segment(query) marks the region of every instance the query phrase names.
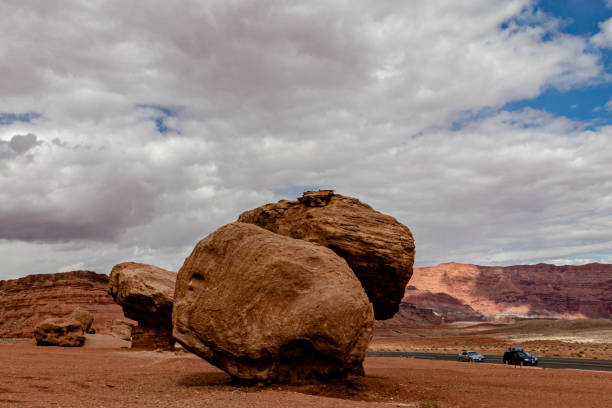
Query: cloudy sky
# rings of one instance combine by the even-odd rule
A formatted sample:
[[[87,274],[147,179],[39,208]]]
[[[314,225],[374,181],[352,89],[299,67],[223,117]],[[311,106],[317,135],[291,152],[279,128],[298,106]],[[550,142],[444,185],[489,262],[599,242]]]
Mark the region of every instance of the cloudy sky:
[[[612,0],[339,1],[181,1],[86,1],[4,0],[0,7],[0,279],[83,268],[108,273],[115,263],[133,260],[177,270],[197,241],[227,222],[235,220],[242,211],[281,199],[293,199],[306,189],[327,188],[358,198],[410,227],[416,239],[418,267],[452,261],[491,265],[534,263],[581,264],[595,261],[612,263]]]

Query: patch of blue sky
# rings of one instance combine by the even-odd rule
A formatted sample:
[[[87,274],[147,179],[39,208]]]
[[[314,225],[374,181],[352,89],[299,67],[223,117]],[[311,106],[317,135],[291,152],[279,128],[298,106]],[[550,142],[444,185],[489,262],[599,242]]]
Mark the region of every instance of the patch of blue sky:
[[[562,32],[573,35],[593,35],[599,31],[598,24],[612,17],[612,9],[606,7],[606,0],[540,0],[535,3],[536,9],[559,18],[563,21],[561,28]]]
[[[612,250],[595,253],[585,253],[577,255],[569,256],[559,259],[549,260],[557,264],[575,264],[579,265],[589,263],[612,263]]]
[[[535,109],[542,110],[559,116],[563,116],[573,120],[588,123],[587,128],[591,128],[603,125],[612,125],[612,113],[606,105],[612,97],[612,83],[607,83],[593,87],[581,89],[575,89],[567,91],[562,91],[555,89],[548,89],[535,98],[517,101],[506,104],[502,110],[513,111],[521,110],[528,107]]]
[[[277,189],[272,189],[274,194],[284,199],[294,200],[298,197],[301,197],[303,192],[308,191],[316,191],[320,189],[333,189],[327,186],[309,185],[296,185],[290,184]]]
[[[154,104],[137,104],[136,107],[141,108],[146,108],[156,110],[163,114],[164,116],[169,117],[176,117],[178,114],[178,108],[174,107]]]
[[[0,112],[0,125],[5,126],[10,125],[16,122],[25,123],[30,123],[41,116],[40,114],[35,112],[15,113]]]
[[[137,104],[136,107],[141,108],[151,109],[160,113],[160,115],[150,117],[150,119],[154,121],[156,128],[159,133],[164,135],[170,133],[181,134],[181,130],[176,128],[169,127],[166,122],[167,119],[177,117],[179,112],[179,109],[175,107],[161,105],[151,104]]]
[[[612,98],[612,84],[609,80],[612,76],[612,49],[593,49],[589,51],[600,56],[605,73],[591,84],[578,88],[567,90],[548,88],[535,98],[511,102],[502,107],[502,110],[513,111],[531,108],[548,112],[552,114],[587,123],[586,128],[594,128],[598,126],[612,124],[611,102]],[[560,32],[570,35],[581,36],[587,38],[599,32],[599,24],[612,17],[612,9],[606,7],[606,0],[539,0],[534,3],[535,10],[555,17],[561,21],[559,28]],[[531,23],[516,21],[517,25]],[[460,123],[453,126],[460,129]],[[551,39],[544,37],[544,41]],[[506,25],[501,28],[509,27]]]

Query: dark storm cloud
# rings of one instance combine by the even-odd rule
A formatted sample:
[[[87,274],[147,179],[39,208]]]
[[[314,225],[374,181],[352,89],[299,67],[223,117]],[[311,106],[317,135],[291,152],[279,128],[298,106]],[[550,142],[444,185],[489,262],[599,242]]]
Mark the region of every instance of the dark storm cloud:
[[[42,142],[37,140],[37,136],[31,133],[24,135],[14,135],[8,143],[8,145],[11,149],[18,154],[23,154],[32,148],[42,143]]]

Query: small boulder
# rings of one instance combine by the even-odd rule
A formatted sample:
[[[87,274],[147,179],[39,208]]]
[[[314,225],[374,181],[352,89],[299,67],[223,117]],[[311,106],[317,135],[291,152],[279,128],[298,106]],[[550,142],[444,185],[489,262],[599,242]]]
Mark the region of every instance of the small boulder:
[[[91,327],[94,319],[93,315],[88,311],[81,307],[77,307],[68,317],[80,321],[85,333],[89,333],[91,331]]]
[[[37,345],[44,346],[55,346],[78,347],[82,346],[86,340],[83,334],[83,328],[81,322],[72,318],[49,318],[38,323],[35,328],[34,333]]]
[[[117,303],[123,308],[125,316],[139,322],[132,332],[132,347],[151,349],[160,348],[171,349],[175,343],[172,337],[172,313],[174,289],[177,273],[150,265],[131,262],[117,264],[112,270],[109,281],[109,292]],[[147,333],[145,336],[134,336],[135,332]]]
[[[133,325],[127,322],[119,320],[112,320],[111,327],[110,331],[113,336],[123,340],[130,341],[132,333]]]
[[[373,210],[370,206],[361,202],[357,199],[336,194],[331,190],[306,191],[297,201],[284,200],[245,212],[238,217],[239,222],[252,223],[275,233],[325,246],[344,258],[362,284],[374,309],[376,319],[389,319],[397,312],[407,284],[412,275],[415,250],[414,241],[410,230],[392,217]]]
[[[175,339],[188,349],[226,372],[236,379],[267,382],[297,383],[363,373],[362,363],[372,334],[373,312],[364,290],[344,260],[325,247],[273,233],[254,225],[236,222],[221,228],[199,242],[179,272],[176,285],[173,318]]]

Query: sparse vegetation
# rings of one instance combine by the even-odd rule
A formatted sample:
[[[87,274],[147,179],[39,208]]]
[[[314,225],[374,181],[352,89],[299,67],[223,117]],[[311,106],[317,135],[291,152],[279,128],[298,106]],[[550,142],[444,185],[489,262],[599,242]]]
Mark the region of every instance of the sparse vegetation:
[[[434,401],[421,401],[418,406],[420,408],[441,408],[441,406],[438,402]]]

